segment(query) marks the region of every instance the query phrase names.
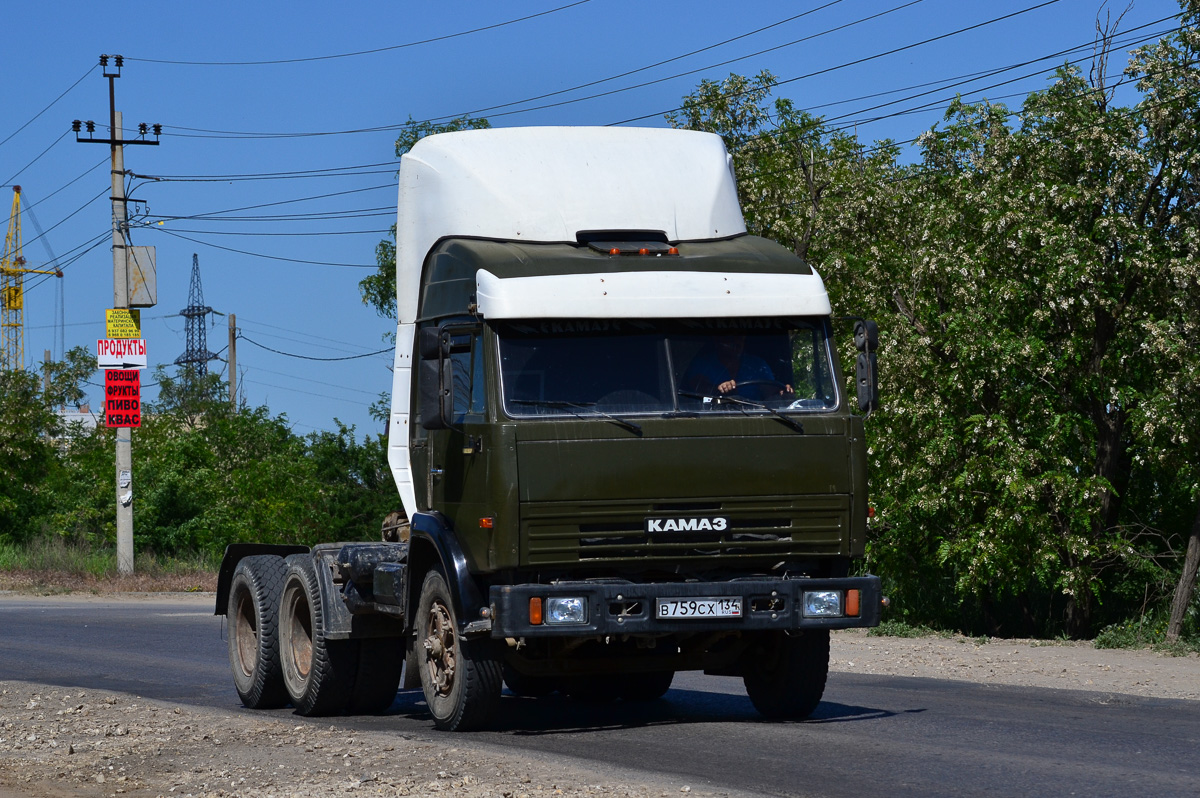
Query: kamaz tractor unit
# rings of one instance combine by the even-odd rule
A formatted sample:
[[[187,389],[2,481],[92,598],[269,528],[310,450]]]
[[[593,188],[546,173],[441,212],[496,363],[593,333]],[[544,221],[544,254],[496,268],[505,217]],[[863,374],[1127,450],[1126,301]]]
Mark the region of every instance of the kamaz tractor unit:
[[[382,542],[324,544],[314,547],[232,546],[222,566],[216,612],[228,615],[230,658],[239,695],[248,707],[294,706],[302,714],[381,711],[393,703],[399,683],[422,688],[437,727],[451,730],[483,727],[499,706],[503,685],[519,696],[562,694],[588,700],[648,701],[662,696],[682,669],[741,676],[753,704],[768,717],[804,718],[818,705],[827,679],[830,629],[877,625],[882,599],[878,577],[850,574],[864,550],[868,513],[864,416],[875,407],[876,326],[862,319],[854,326],[855,378],[842,376],[829,298],[820,275],[791,252],[744,229],[730,158],[717,135],[667,129],[519,128],[446,133],[422,139],[400,161],[396,259],[398,323],[387,453],[407,522],[387,524]]]

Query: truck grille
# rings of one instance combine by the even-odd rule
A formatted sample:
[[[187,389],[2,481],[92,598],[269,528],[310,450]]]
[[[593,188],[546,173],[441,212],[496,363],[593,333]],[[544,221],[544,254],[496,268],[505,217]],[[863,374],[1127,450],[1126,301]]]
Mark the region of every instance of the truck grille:
[[[826,495],[811,497],[756,497],[752,499],[729,498],[707,502],[651,503],[645,502],[565,503],[522,503],[523,563],[531,566],[576,563],[610,563],[667,564],[680,561],[718,558],[734,560],[796,556],[846,554],[849,550],[849,497],[842,495]],[[681,518],[717,516],[728,519],[725,530],[681,531],[648,534],[645,529],[646,518],[676,517]]]

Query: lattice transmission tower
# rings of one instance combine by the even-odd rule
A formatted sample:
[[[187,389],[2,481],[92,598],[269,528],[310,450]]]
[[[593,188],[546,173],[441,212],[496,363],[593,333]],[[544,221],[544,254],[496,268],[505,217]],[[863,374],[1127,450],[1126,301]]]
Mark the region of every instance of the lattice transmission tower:
[[[203,379],[207,374],[207,362],[218,357],[207,349],[205,317],[216,312],[204,303],[198,260],[198,255],[194,253],[190,281],[188,306],[180,311],[180,315],[186,317],[186,351],[175,360],[175,364],[184,368],[184,381]]]

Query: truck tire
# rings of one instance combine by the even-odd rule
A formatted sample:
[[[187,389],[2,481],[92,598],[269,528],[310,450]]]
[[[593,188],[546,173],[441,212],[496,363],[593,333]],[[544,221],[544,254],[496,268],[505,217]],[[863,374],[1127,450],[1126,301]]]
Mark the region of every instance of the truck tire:
[[[513,695],[521,697],[537,698],[547,696],[560,689],[561,680],[555,677],[543,676],[533,676],[522,673],[507,663],[503,666],[503,681]]]
[[[405,656],[404,637],[370,638],[358,641],[358,670],[348,711],[354,714],[376,714],[386,711],[391,705],[397,694]]]
[[[426,575],[422,588],[415,621],[422,688],[436,727],[447,731],[466,731],[481,728],[488,723],[498,706],[502,681],[501,666],[490,639],[467,640],[460,635],[451,595],[443,576],[435,570]]]
[[[819,705],[826,683],[829,660],[829,630],[810,630],[801,634],[769,633],[762,646],[753,646],[747,654],[743,679],[748,695],[756,709],[769,719],[802,719],[808,717]]]
[[[646,702],[659,699],[669,690],[674,676],[674,671],[657,671],[659,672],[632,673],[625,676],[620,687],[620,694],[622,699],[633,702]]]
[[[278,623],[278,607],[287,570],[283,558],[272,555],[258,555],[242,558],[236,567],[231,581],[226,615],[228,623],[228,652],[236,690],[244,705],[251,709],[271,709],[285,706],[289,700],[283,680],[279,654]]]
[[[324,619],[317,574],[310,554],[300,554],[287,557],[287,571],[280,604],[280,654],[284,685],[297,713],[303,716],[321,716],[341,713],[351,705],[358,663],[358,641],[344,640],[330,640],[325,637]]]

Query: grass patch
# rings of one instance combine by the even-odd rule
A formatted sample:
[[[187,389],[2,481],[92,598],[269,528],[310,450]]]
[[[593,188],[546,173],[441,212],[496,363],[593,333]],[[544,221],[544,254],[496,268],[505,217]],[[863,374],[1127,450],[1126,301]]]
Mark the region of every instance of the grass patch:
[[[1186,635],[1172,643],[1166,641],[1166,631],[1167,621],[1164,613],[1158,613],[1106,626],[1096,637],[1092,644],[1098,649],[1138,649],[1151,648],[1160,652],[1175,656],[1186,656],[1193,652],[1200,652],[1200,635]]]
[[[58,539],[43,538],[24,544],[0,543],[0,589],[51,595],[79,591],[98,593],[121,592],[155,592],[214,591],[219,559],[205,554],[159,555],[149,552],[135,552],[135,573],[131,575],[118,575],[115,549],[73,545]]]
[[[913,625],[903,621],[890,620],[881,622],[879,626],[868,629],[868,636],[881,636],[907,638],[934,637],[949,637],[950,633],[934,629],[924,625]]]

